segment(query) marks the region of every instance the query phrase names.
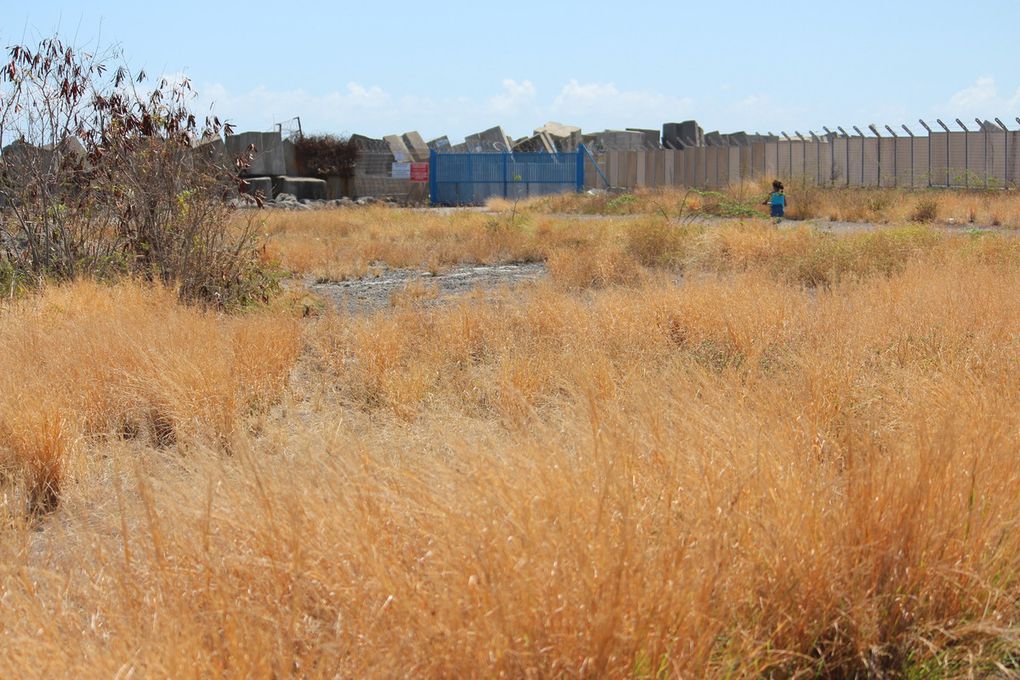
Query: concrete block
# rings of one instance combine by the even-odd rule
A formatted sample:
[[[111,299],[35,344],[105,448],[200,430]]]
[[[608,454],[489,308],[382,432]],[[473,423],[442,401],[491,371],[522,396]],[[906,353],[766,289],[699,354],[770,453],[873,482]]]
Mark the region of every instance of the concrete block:
[[[695,121],[690,120],[679,123],[664,123],[662,130],[662,143],[666,148],[681,149],[705,146],[703,129]]]
[[[713,131],[704,134],[704,145],[708,147],[718,147],[726,145],[721,134],[717,131]]]
[[[352,196],[354,179],[353,177],[343,177],[332,175],[326,178],[326,196],[327,200],[335,200],[344,197],[348,197]]]
[[[412,160],[418,162],[423,162],[428,161],[429,155],[429,148],[420,134],[416,131],[411,131],[403,134],[402,136],[405,146],[409,149],[412,156]]]
[[[390,177],[356,175],[353,179],[353,198],[363,198],[367,197],[382,198],[388,198],[399,201],[405,201],[412,189],[412,181],[405,179],[397,179]]]
[[[382,139],[371,138],[360,134],[354,134],[350,136],[350,140],[355,143],[359,150],[366,152],[390,152],[390,147],[388,143]]]
[[[413,158],[412,153],[405,143],[402,137],[398,135],[388,135],[383,138],[388,145],[390,151],[397,162],[410,162]]]
[[[466,142],[465,143],[461,143],[451,146],[450,151],[454,153],[468,153],[468,146]]]
[[[260,195],[266,200],[270,200],[274,196],[273,187],[273,179],[270,177],[249,177],[245,178],[246,185],[241,188],[242,192],[253,196]]]
[[[276,176],[272,178],[273,197],[286,193],[294,196],[299,200],[303,199],[314,200],[325,200],[327,195],[326,190],[326,181],[312,178],[284,176]]]
[[[443,136],[430,140],[427,144],[428,148],[439,153],[449,152],[452,147],[450,142],[447,136]]]
[[[248,176],[259,176],[282,175],[286,173],[286,165],[284,157],[281,136],[279,132],[266,132],[250,131],[228,136],[224,139],[229,158],[234,158],[244,155],[248,152],[249,145],[255,147],[255,155],[249,167],[244,174]]]
[[[646,141],[644,133],[622,130],[607,130],[583,136],[583,141],[592,151],[610,151],[614,150],[625,151],[633,151],[644,150]]]
[[[495,127],[467,136],[465,142],[469,151],[478,153],[501,152],[506,152],[512,150],[512,140],[508,137],[500,126]]]
[[[557,150],[556,146],[547,133],[539,133],[529,137],[523,138],[514,143],[513,150],[523,152],[534,152],[555,153]]]
[[[22,167],[34,168],[38,171],[53,169],[51,165],[61,166],[65,160],[78,161],[83,160],[86,154],[84,146],[76,138],[68,137],[56,144],[48,144],[40,146],[33,145],[19,139],[4,147],[0,153],[6,165],[12,170]]]
[[[554,121],[549,121],[544,125],[534,130],[535,134],[545,133],[550,137],[559,152],[569,152],[576,151],[578,147],[582,142],[582,131],[580,127],[562,124]]]
[[[627,131],[641,133],[644,137],[645,149],[649,150],[661,148],[660,139],[660,130],[654,130],[634,128],[626,128]]]
[[[745,147],[749,146],[750,142],[746,132],[741,131],[739,132],[730,133],[727,137],[731,146]]]
[[[292,176],[300,174],[297,165],[295,145],[290,139],[282,140],[282,153],[286,175]]]

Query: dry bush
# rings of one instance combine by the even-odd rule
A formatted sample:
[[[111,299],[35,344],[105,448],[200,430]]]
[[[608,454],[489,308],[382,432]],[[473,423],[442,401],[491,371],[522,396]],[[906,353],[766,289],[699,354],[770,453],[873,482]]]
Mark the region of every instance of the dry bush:
[[[183,299],[226,307],[265,301],[276,289],[276,280],[259,259],[255,234],[249,221],[231,221],[233,210],[226,202],[242,183],[238,173],[251,158],[227,159],[220,136],[231,128],[212,116],[201,123],[189,109],[193,93],[188,79],[145,84],[144,72],[136,76],[123,67],[109,69],[108,58],[68,45],[56,37],[41,40],[37,48],[18,44],[9,48],[10,60],[0,68],[0,147],[13,138],[18,140],[0,159],[0,270],[5,286],[34,285],[49,279],[70,280],[83,276],[110,278],[126,274],[142,277],[176,288]]]
[[[702,232],[699,228],[679,225],[659,218],[649,218],[626,225],[626,251],[644,266],[680,266],[687,258],[687,252],[690,248],[690,242]]]
[[[917,202],[910,215],[910,220],[925,223],[933,222],[938,218],[939,208],[939,201],[935,198],[920,198]]]
[[[335,176],[346,179],[351,177],[360,155],[360,147],[348,138],[334,135],[323,134],[321,135],[300,135],[294,143],[295,160],[302,176],[310,176],[325,179],[331,176]]]

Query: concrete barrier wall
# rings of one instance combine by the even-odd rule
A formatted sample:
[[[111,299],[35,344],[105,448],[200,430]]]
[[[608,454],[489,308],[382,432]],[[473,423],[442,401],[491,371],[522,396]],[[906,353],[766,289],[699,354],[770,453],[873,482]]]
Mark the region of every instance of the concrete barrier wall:
[[[881,187],[1015,187],[1020,181],[1020,132],[935,132],[930,137],[832,137],[821,141],[803,140],[757,143],[742,147],[698,147],[681,150],[610,151],[599,154],[595,159],[613,187],[646,188],[674,186],[714,189],[761,177],[812,182],[820,186]],[[584,183],[589,187],[603,187],[605,183],[588,160]]]

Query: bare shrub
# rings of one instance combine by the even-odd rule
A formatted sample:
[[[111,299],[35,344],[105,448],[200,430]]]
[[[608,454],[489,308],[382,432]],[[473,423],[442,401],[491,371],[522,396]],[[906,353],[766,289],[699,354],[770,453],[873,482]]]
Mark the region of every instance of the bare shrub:
[[[926,223],[936,221],[939,211],[939,203],[937,199],[933,197],[924,197],[919,200],[910,214],[911,221]]]
[[[71,47],[55,37],[42,40],[36,48],[20,45],[10,48],[8,63],[0,69],[0,148],[6,139],[17,138],[0,157],[0,199],[4,246],[2,258],[11,276],[28,283],[88,275],[101,277],[129,273],[177,287],[182,299],[231,304],[264,297],[275,282],[260,267],[252,222],[232,222],[233,211],[227,202],[240,186],[239,173],[247,159],[228,160],[219,139],[230,127],[214,117],[200,123],[188,107],[193,94],[189,80],[148,84],[144,72],[134,75],[125,67],[109,70],[110,57]]]
[[[331,176],[349,178],[353,176],[355,166],[360,155],[360,148],[348,138],[334,135],[323,134],[317,135],[300,136],[294,143],[297,166],[302,170],[301,174],[324,179]]]

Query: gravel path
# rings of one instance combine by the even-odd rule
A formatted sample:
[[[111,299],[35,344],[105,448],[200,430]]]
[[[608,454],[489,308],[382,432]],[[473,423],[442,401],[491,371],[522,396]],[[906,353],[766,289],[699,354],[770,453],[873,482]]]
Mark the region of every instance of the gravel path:
[[[334,302],[337,307],[352,312],[367,312],[389,307],[394,299],[402,295],[416,295],[426,304],[439,304],[455,296],[476,290],[490,290],[505,286],[512,287],[531,282],[544,276],[546,272],[545,264],[529,262],[492,265],[460,265],[436,274],[427,271],[410,269],[387,269],[374,276],[335,282],[305,283],[310,290]]]

